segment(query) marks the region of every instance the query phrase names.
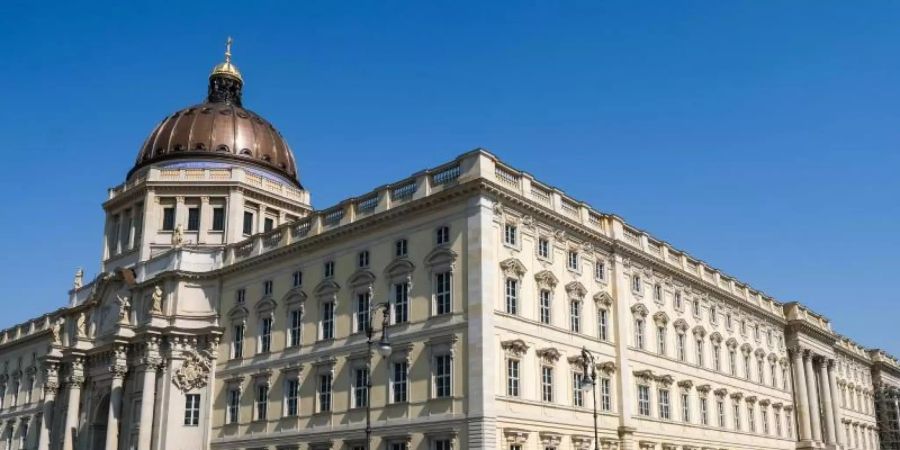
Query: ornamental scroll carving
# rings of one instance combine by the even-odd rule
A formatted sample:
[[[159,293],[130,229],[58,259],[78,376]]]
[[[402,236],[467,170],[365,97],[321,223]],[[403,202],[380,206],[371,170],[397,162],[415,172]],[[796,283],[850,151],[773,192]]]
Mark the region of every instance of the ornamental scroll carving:
[[[202,354],[194,350],[184,352],[185,358],[180,368],[174,373],[173,380],[173,384],[185,393],[193,389],[201,388],[207,385],[209,376],[211,369],[211,360],[208,354]]]

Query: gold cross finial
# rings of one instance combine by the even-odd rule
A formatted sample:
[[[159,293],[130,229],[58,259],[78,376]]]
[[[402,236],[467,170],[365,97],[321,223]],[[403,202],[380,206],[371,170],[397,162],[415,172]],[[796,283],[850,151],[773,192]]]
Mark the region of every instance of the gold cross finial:
[[[225,59],[226,63],[230,63],[231,59],[231,48],[233,41],[233,39],[229,36],[227,39],[226,44]]]

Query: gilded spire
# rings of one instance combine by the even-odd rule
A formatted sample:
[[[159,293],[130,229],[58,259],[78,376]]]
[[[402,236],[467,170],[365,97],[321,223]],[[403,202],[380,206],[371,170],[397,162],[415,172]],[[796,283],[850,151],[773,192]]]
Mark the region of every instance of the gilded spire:
[[[242,77],[238,69],[231,61],[231,57],[232,55],[231,50],[233,39],[229,36],[226,41],[225,56],[225,61],[215,66],[209,77],[211,78],[217,75],[222,75],[228,77],[234,78],[242,83],[243,81]]]

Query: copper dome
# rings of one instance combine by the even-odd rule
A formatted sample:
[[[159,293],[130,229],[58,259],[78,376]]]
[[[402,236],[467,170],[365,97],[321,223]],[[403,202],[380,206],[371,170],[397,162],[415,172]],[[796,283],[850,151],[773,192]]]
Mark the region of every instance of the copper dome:
[[[140,169],[155,163],[171,160],[229,160],[252,165],[272,171],[299,186],[294,157],[287,143],[278,131],[267,121],[253,112],[242,107],[241,100],[243,81],[237,68],[230,62],[230,44],[226,54],[226,62],[216,66],[209,78],[209,90],[206,102],[180,110],[166,118],[152,131],[139,152],[135,165],[129,173],[129,177]],[[224,65],[233,69],[228,71],[218,69]]]

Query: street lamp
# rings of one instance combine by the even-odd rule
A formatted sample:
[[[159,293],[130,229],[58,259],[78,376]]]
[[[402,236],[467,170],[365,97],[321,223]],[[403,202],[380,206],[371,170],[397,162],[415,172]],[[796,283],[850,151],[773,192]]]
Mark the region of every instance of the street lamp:
[[[391,353],[392,349],[388,339],[388,334],[387,330],[390,320],[390,306],[388,302],[374,303],[373,290],[371,286],[368,293],[369,299],[369,312],[365,330],[367,338],[367,362],[366,366],[367,370],[366,389],[366,426],[365,430],[366,438],[366,450],[371,450],[371,436],[372,432],[371,421],[371,399],[372,377],[372,348],[376,343],[374,338],[375,332],[373,325],[373,319],[376,311],[382,311],[382,318],[381,335],[377,342],[377,350],[382,357],[388,357]]]
[[[594,450],[599,450],[598,433],[598,420],[597,397],[597,376],[595,358],[584,346],[581,351],[583,371],[581,389],[592,389],[593,395],[593,409],[594,431]]]

